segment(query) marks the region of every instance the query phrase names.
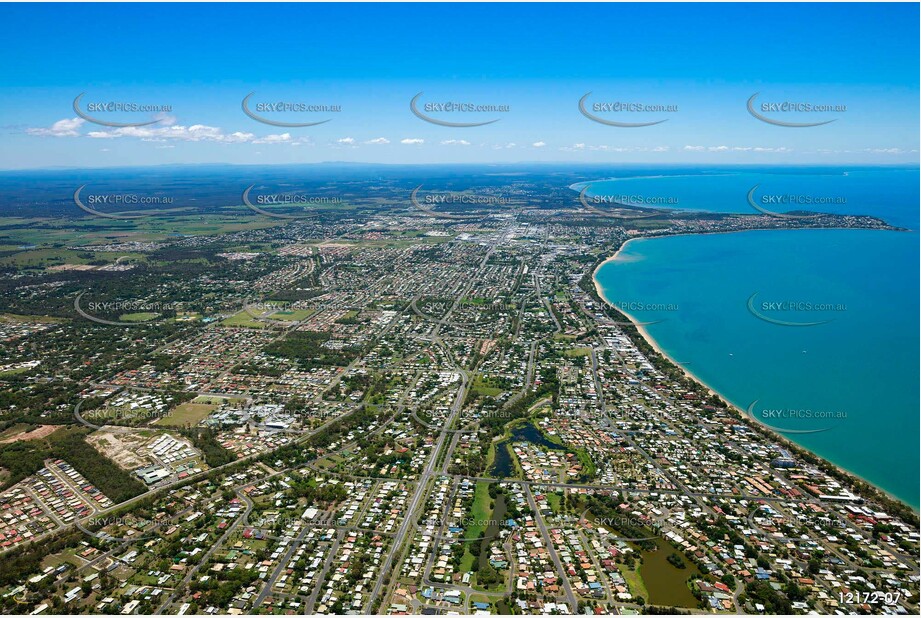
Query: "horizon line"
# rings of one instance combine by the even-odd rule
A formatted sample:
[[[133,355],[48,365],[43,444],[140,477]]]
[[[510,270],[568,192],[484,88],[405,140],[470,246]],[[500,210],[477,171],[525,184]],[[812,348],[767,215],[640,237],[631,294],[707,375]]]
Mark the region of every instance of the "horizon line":
[[[519,166],[523,165],[544,166],[683,166],[687,167],[702,166],[745,167],[843,167],[847,166],[864,167],[907,167],[921,169],[921,161],[881,163],[855,162],[805,162],[761,163],[719,162],[680,162],[676,161],[658,162],[582,162],[560,161],[529,161],[507,162],[494,161],[474,162],[410,163],[363,162],[341,161],[320,161],[318,162],[266,163],[196,162],[80,167],[70,166],[0,168],[0,173],[21,172],[91,171],[164,168],[169,167],[285,167],[334,165],[395,167],[399,166],[420,167],[451,166]]]

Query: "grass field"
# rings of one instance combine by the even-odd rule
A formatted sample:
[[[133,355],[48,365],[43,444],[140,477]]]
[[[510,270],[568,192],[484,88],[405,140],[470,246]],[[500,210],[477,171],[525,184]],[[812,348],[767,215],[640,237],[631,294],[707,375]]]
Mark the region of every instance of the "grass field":
[[[12,426],[1,432],[0,433],[0,441],[7,439],[26,431],[31,429],[35,427],[35,426],[28,423],[17,423]]]
[[[51,265],[67,263],[76,263],[83,264],[89,260],[79,259],[69,251],[61,249],[31,249],[18,252],[14,254],[0,258],[0,265],[5,266],[14,266],[20,268],[43,268]],[[69,256],[74,261],[68,261]]]
[[[0,314],[0,321],[13,322],[50,323],[63,322],[65,319],[45,316],[26,316],[8,313]]]
[[[482,374],[477,374],[474,379],[471,389],[474,392],[479,395],[495,397],[503,392],[503,389],[491,385],[488,381],[483,378]]]
[[[55,568],[65,563],[68,563],[74,566],[78,566],[83,565],[85,561],[77,556],[77,548],[68,548],[60,552],[49,555],[43,559],[41,564],[44,569],[50,567]]]
[[[316,312],[312,309],[297,309],[292,311],[278,311],[269,315],[267,319],[275,320],[288,321],[294,322],[303,320],[308,318]]]
[[[19,367],[19,368],[2,371],[0,371],[0,378],[4,377],[8,377],[24,373],[32,369],[28,367]]]
[[[241,311],[226,319],[219,323],[223,326],[232,327],[266,328],[267,324],[255,319],[245,310],[241,310]]]
[[[591,352],[591,349],[587,347],[578,347],[565,350],[564,355],[571,358],[588,356]]]
[[[547,501],[550,507],[555,513],[559,514],[561,511],[562,496],[558,493],[554,492],[547,492],[546,497]]]
[[[65,246],[80,246],[92,251],[91,245],[115,242],[137,241],[141,242],[160,241],[176,235],[215,235],[231,232],[264,229],[282,225],[283,221],[262,217],[243,206],[226,212],[198,214],[192,209],[178,210],[147,218],[131,220],[102,219],[90,216],[73,218],[51,217],[0,217],[0,229],[6,237],[4,244],[11,250],[30,245],[36,246],[3,259],[15,258],[29,251],[60,251],[76,254],[65,249],[49,249],[50,245]],[[114,261],[124,253],[100,253],[94,258]],[[18,259],[25,260],[33,259],[27,255]],[[83,263],[69,260],[65,263]],[[76,213],[81,212],[74,206]]]
[[[642,578],[639,572],[640,561],[637,561],[635,569],[630,569],[623,565],[618,565],[618,568],[626,581],[631,594],[635,596],[640,596],[648,600],[649,596]]]
[[[200,395],[193,399],[190,403],[199,404],[211,404],[217,406],[226,401],[238,401],[243,399],[243,397],[222,396]]]
[[[153,319],[159,316],[161,314],[150,312],[139,312],[137,313],[123,314],[119,316],[119,321],[128,322],[145,322]]]
[[[464,539],[475,539],[488,528],[488,520],[492,514],[491,499],[488,492],[489,484],[485,482],[478,482],[475,487],[473,502],[470,509],[469,516],[470,525],[465,526]],[[473,563],[476,558],[469,550],[470,543],[465,543],[465,550],[460,562],[459,572],[463,573],[471,570]]]
[[[19,268],[46,268],[65,264],[82,265],[101,260],[107,263],[114,263],[119,257],[126,256],[138,258],[141,254],[102,252],[94,252],[90,250],[71,250],[63,248],[40,248],[28,249],[0,258],[0,266],[11,266]]]
[[[496,455],[496,443],[494,440],[492,443],[491,441],[487,450],[486,461],[485,465],[483,469],[484,473],[491,469],[494,463]]]
[[[195,403],[194,401],[181,404],[171,411],[165,416],[157,420],[155,424],[161,426],[183,426],[188,425],[195,426],[200,421],[217,408],[218,404],[206,403]]]
[[[331,469],[335,468],[338,464],[344,461],[345,459],[336,454],[331,454],[321,459],[316,462],[316,466],[325,469]]]

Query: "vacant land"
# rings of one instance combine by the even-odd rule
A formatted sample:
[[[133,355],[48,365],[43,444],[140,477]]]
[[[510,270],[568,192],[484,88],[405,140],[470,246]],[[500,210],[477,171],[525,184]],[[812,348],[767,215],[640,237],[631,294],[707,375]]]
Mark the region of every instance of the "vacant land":
[[[89,435],[86,439],[96,450],[116,463],[120,468],[130,471],[142,467],[150,465],[152,461],[141,457],[137,453],[138,449],[147,442],[147,438],[137,435],[108,433],[104,429]]]
[[[142,312],[138,313],[123,314],[119,317],[119,321],[128,322],[143,322],[151,320],[159,316],[161,314],[149,312]]]
[[[178,406],[163,417],[157,420],[154,424],[164,426],[184,426],[188,425],[193,426],[206,417],[219,406],[215,404],[199,402],[198,399],[184,403]]]
[[[8,313],[0,314],[0,321],[16,323],[28,322],[41,323],[50,323],[63,322],[63,319],[48,316],[28,315],[27,316]]]
[[[503,389],[495,385],[481,374],[477,374],[474,379],[471,391],[478,395],[495,397],[503,392]]]
[[[297,309],[292,311],[278,311],[270,315],[268,319],[294,322],[306,319],[315,313],[315,311],[311,309]]]
[[[29,430],[25,429],[21,429],[11,435],[5,435],[0,439],[0,443],[10,443],[20,441],[27,441],[45,438],[61,426],[55,425],[40,425],[37,427]]]
[[[256,319],[249,313],[245,310],[241,310],[241,311],[226,319],[221,322],[221,326],[236,327],[261,328],[266,328],[267,324]]]

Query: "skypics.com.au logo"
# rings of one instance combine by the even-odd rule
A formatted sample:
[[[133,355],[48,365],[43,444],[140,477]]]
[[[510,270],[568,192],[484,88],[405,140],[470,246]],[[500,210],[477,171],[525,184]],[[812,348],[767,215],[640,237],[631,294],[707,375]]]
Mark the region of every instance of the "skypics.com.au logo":
[[[622,313],[632,318],[636,312],[658,314],[678,312],[680,309],[678,303],[662,302],[651,302],[635,300],[608,300],[609,304]],[[639,321],[634,318],[633,321],[614,320],[613,323],[617,325],[643,327],[663,322],[668,318],[662,317],[663,318],[646,321]]]
[[[825,115],[832,114],[839,114],[847,112],[847,106],[843,104],[827,103],[821,103],[810,101],[794,101],[788,100],[755,102],[761,93],[755,93],[748,99],[746,107],[749,113],[757,119],[771,125],[789,128],[805,128],[822,126],[835,122],[837,118],[826,119],[815,121],[799,121],[781,120],[777,117],[792,114],[794,116],[784,116],[804,119],[816,113]]]
[[[76,206],[87,213],[100,218],[123,220],[140,219],[163,213],[163,209],[155,207],[164,206],[173,206],[174,198],[170,196],[156,195],[152,196],[133,193],[89,193],[81,195],[87,185],[85,184],[77,188],[73,196],[73,200]],[[129,209],[123,213],[102,211],[98,209],[104,207]]]
[[[325,115],[342,112],[341,106],[337,104],[309,103],[304,101],[282,100],[253,100],[256,92],[251,92],[243,98],[241,105],[242,110],[248,117],[261,123],[277,127],[288,128],[296,128],[316,126],[330,122],[333,118],[326,118],[322,120],[309,120],[293,121],[295,117],[305,118],[307,114],[320,114]]]
[[[593,92],[589,92],[582,96],[578,103],[578,107],[581,114],[594,122],[608,126],[622,128],[638,128],[658,125],[668,121],[668,118],[658,118],[654,120],[642,121],[625,121],[629,117],[640,117],[649,118],[643,114],[651,114],[655,117],[678,112],[678,105],[672,104],[653,103],[640,101],[601,101],[592,103],[587,107],[587,101]],[[604,117],[599,114],[610,115],[612,116]]]
[[[435,211],[434,208],[438,206],[460,206],[492,209],[493,208],[508,209],[511,205],[511,199],[503,196],[487,195],[482,195],[465,192],[455,192],[436,194],[428,194],[419,199],[419,193],[423,186],[420,184],[411,191],[410,198],[411,204],[418,210],[429,217],[459,220],[470,220],[480,218],[480,215],[467,215]]]
[[[644,536],[639,534],[624,536],[615,536],[609,540],[628,542],[637,542],[650,541],[654,540],[662,535],[663,524],[654,520],[628,515],[623,516],[596,518],[593,523],[598,527],[610,528],[616,531],[634,531],[638,533],[644,531],[651,531],[651,535]]]
[[[272,318],[273,315],[290,315],[303,308],[296,303],[288,301],[266,300],[257,300],[245,299],[243,306],[243,311],[253,319],[273,323],[291,325],[290,321]]]
[[[92,301],[84,301],[83,299],[87,291],[83,290],[74,299],[74,310],[82,317],[95,323],[112,326],[129,327],[135,327],[147,325],[153,323],[166,312],[174,312],[179,308],[179,303],[165,303],[142,300]],[[118,319],[114,320],[98,317],[100,313],[104,315],[118,314]]]
[[[340,206],[345,203],[342,198],[334,196],[319,196],[291,191],[287,192],[253,195],[252,192],[256,185],[252,184],[243,191],[242,196],[243,204],[252,211],[267,217],[286,220],[298,220],[316,218],[320,206]],[[286,209],[279,211],[279,207]]]
[[[449,128],[467,128],[483,126],[497,122],[502,118],[493,118],[471,121],[461,121],[458,119],[467,117],[480,118],[486,116],[510,112],[510,106],[506,104],[485,103],[449,100],[426,102],[419,101],[425,92],[420,92],[410,100],[410,110],[415,116],[428,123]],[[447,120],[451,117],[455,120]]]
[[[85,92],[78,95],[73,102],[74,112],[81,118],[91,123],[114,128],[141,127],[159,123],[162,119],[129,122],[114,120],[115,117],[123,118],[126,114],[149,113],[172,113],[172,106],[168,104],[155,104],[132,101],[111,100],[103,101],[98,100],[86,102],[85,106],[82,100],[86,94]]]
[[[747,411],[748,416],[760,424],[776,432],[786,434],[811,434],[824,432],[833,429],[839,421],[846,419],[848,415],[844,410],[824,410],[802,407],[771,407],[757,406],[759,400],[755,400],[748,406]],[[789,425],[786,427],[779,427],[775,423]]]
[[[824,213],[796,214],[792,212],[778,212],[776,208],[783,207],[804,208],[838,206],[847,204],[847,197],[841,196],[790,193],[782,194],[770,194],[766,193],[756,197],[755,194],[760,185],[755,185],[749,191],[746,198],[749,205],[756,211],[776,218],[808,220],[821,217]]]
[[[662,206],[669,205],[674,205],[678,204],[678,198],[674,197],[631,195],[614,196],[604,195],[587,195],[592,184],[587,184],[580,191],[578,198],[580,203],[584,209],[594,214],[615,219],[636,219],[656,217],[662,213],[649,211],[650,207],[661,209],[663,213],[667,212]],[[618,198],[625,198],[624,202]]]
[[[161,537],[159,530],[165,526],[161,523],[157,524],[146,530],[145,522],[130,518],[111,516],[106,517],[98,516],[90,518],[84,523],[76,519],[74,524],[77,529],[88,535],[105,542],[118,543],[136,542]],[[125,536],[119,536],[106,532],[104,528],[124,529],[132,533]],[[136,532],[139,528],[143,532]]]
[[[775,325],[791,327],[809,327],[830,323],[834,318],[830,315],[847,311],[847,305],[843,303],[828,302],[809,299],[791,298],[780,300],[765,300],[757,301],[758,291],[749,297],[746,306],[747,310],[758,319]],[[821,316],[827,318],[822,320],[785,319],[805,315]]]

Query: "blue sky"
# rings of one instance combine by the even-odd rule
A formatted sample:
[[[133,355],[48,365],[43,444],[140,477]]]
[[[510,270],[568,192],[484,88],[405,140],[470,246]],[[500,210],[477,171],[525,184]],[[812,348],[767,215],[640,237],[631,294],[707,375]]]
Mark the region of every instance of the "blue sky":
[[[412,163],[557,161],[631,163],[917,163],[919,157],[918,4],[570,4],[560,5],[166,4],[0,5],[5,37],[4,67],[0,73],[2,121],[0,168],[95,167],[173,163],[286,163],[336,161]],[[445,101],[508,106],[504,113],[427,113],[448,122],[500,121],[478,127],[448,127],[423,121],[410,112],[409,101],[421,91],[420,105]],[[260,115],[281,122],[331,121],[318,126],[290,128],[260,123],[242,113],[241,100],[254,91],[252,103],[279,102],[339,106],[337,113],[268,112]],[[766,110],[762,115],[785,122],[835,121],[808,128],[782,127],[755,119],[745,104],[758,91],[755,105],[787,102],[829,105],[836,111],[803,113]],[[113,101],[170,107],[168,112],[89,113],[85,104]],[[117,128],[81,119],[72,108],[74,98],[85,91],[82,110],[97,120],[128,122],[158,121],[150,126]],[[580,114],[578,100],[591,91],[586,107],[597,117],[616,122],[668,121],[651,126],[623,128],[595,122]],[[593,105],[620,102],[666,107],[667,112],[610,112]]]

